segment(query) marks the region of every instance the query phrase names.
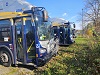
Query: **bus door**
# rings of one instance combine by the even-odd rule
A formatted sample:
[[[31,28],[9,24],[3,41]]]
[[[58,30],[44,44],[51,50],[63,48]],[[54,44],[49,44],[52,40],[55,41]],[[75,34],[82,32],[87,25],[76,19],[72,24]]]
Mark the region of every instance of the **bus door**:
[[[24,20],[20,19],[16,20],[16,34],[17,48],[17,56],[18,60],[20,60],[22,62],[26,63],[31,62],[35,63],[36,54],[35,43],[35,37],[32,25],[31,20],[31,19],[32,18],[28,17],[26,18],[24,19],[26,20],[22,19]]]
[[[68,44],[69,39],[68,38],[68,27],[65,26],[64,30],[65,28],[65,42],[63,43]]]
[[[60,44],[64,44],[64,27],[61,26],[59,30],[60,30],[59,41]]]
[[[17,19],[16,21],[15,19],[15,30],[16,36],[15,34],[16,38],[16,46],[17,56],[17,60],[23,62],[24,60],[24,54],[23,47],[23,43],[22,30],[22,20],[21,19]]]
[[[36,63],[36,54],[35,41],[35,34],[34,29],[32,24],[31,17],[27,17],[25,21],[25,23],[26,29],[25,27],[26,31],[26,46],[27,58],[28,62],[31,62]]]

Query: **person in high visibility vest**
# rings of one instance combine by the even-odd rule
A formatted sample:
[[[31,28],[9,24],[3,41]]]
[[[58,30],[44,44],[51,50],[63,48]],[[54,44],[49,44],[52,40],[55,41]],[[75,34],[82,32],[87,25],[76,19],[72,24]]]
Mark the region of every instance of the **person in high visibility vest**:
[[[45,40],[46,36],[45,37],[43,33],[41,37],[40,35],[40,40]]]

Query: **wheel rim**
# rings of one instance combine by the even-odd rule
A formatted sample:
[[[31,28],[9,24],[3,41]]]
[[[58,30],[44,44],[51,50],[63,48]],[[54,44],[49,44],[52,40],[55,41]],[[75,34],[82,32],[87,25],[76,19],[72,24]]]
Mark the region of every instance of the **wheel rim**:
[[[8,59],[8,55],[6,53],[2,53],[0,57],[0,58],[3,63],[7,63],[9,58]]]

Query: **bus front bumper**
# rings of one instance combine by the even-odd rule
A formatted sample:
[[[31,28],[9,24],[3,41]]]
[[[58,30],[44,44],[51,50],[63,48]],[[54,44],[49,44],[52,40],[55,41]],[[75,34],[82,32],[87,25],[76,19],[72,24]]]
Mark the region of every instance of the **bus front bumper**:
[[[38,65],[36,66],[40,67],[45,65],[52,57],[52,55],[51,54],[47,54],[46,56],[39,58],[38,59]]]

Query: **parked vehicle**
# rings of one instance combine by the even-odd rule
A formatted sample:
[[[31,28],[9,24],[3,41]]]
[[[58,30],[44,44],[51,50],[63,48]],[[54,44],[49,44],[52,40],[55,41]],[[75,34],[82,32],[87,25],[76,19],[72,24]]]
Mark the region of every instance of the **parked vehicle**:
[[[51,29],[51,23],[48,18],[48,14],[45,8],[43,7],[34,7],[30,10],[23,11],[23,13],[19,12],[0,12],[0,61],[2,65],[7,66],[11,66],[13,64],[17,65],[19,61],[20,62],[23,64],[33,63],[36,67],[43,66],[53,55],[57,53],[58,47],[56,42],[56,38],[55,40],[52,34],[54,34],[53,33]]]
[[[60,24],[62,25],[57,25],[53,26],[54,30],[54,36],[55,38],[59,38],[59,45],[69,45],[75,42],[74,40],[75,32],[75,24],[73,22],[67,22],[69,23]],[[72,24],[73,28],[71,27],[71,23],[73,24],[73,26]]]

